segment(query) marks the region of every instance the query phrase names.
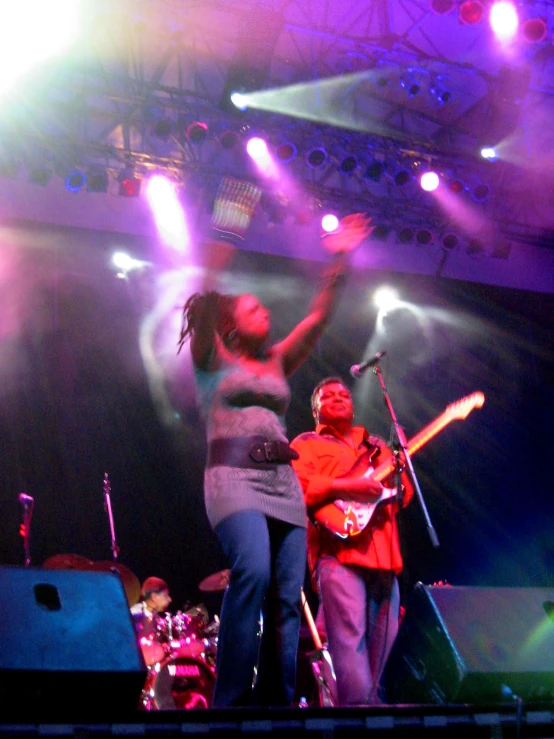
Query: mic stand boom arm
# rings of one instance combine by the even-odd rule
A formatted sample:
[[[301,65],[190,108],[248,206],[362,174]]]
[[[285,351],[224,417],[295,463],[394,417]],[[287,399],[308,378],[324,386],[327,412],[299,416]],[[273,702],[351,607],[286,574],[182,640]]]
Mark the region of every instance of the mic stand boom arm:
[[[402,428],[399,423],[387,390],[379,365],[377,364],[373,367],[373,371],[377,376],[382,389],[384,400],[390,414],[392,421],[395,439],[395,455],[397,471],[397,489],[399,497],[399,502],[401,506],[401,479],[398,454],[401,450],[404,454],[407,467],[416,493],[427,524],[427,528],[433,547],[437,548],[440,546],[436,533],[429,516],[408,449],[407,439]]]

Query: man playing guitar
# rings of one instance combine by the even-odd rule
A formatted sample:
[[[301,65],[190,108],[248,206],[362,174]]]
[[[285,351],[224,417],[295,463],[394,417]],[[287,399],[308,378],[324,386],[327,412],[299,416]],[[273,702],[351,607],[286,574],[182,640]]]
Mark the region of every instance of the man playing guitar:
[[[351,394],[340,378],[330,377],[319,383],[312,393],[312,408],[316,426],[315,431],[298,435],[291,445],[300,455],[293,463],[302,485],[310,517],[308,528],[308,560],[313,581],[320,597],[330,652],[336,675],[339,705],[362,705],[379,703],[379,680],[398,630],[400,598],[397,576],[403,569],[396,518],[398,498],[394,489],[396,474],[379,483],[370,476],[373,468],[392,456],[392,452],[381,438],[370,436],[362,426],[353,426],[354,411]],[[325,508],[335,508],[345,530],[331,528],[316,517]],[[413,487],[406,474],[402,473],[402,505],[407,505],[413,496]]]

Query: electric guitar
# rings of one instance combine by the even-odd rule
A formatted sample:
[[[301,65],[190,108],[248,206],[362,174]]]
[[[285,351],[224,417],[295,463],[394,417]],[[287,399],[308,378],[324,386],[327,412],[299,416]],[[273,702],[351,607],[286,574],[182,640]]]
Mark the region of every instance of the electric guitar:
[[[312,515],[314,520],[339,537],[345,539],[358,535],[366,528],[373,516],[376,509],[382,502],[394,499],[397,494],[397,489],[384,487],[379,497],[371,502],[362,502],[337,499],[318,508]],[[410,457],[454,420],[464,420],[472,410],[483,406],[486,396],[481,392],[476,392],[449,405],[444,412],[408,441],[407,448]],[[371,460],[376,452],[375,448],[365,452],[344,477],[370,477],[380,482],[395,472],[395,457],[391,456],[375,468],[371,467]]]

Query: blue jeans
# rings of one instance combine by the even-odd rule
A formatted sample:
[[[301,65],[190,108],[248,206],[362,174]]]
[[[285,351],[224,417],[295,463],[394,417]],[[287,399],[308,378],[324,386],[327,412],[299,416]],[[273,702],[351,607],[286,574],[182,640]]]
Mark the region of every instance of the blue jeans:
[[[397,634],[400,600],[398,581],[393,572],[367,569],[360,567],[340,564],[334,557],[324,556],[317,563],[317,578],[329,648],[336,676],[339,706],[379,703],[379,680]]]
[[[286,706],[293,702],[296,679],[296,660],[298,647],[301,609],[300,596],[306,568],[306,533],[304,528],[269,518],[257,510],[233,513],[217,525],[215,530],[231,569],[229,585],[224,595],[220,619],[217,655],[217,673],[213,704],[218,707],[259,705]],[[263,623],[261,642],[259,636],[261,619]]]

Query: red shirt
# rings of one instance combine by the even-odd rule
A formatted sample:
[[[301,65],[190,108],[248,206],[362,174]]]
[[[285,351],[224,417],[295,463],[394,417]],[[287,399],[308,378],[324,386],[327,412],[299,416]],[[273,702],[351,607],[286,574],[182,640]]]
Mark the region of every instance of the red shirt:
[[[366,527],[360,533],[344,540],[310,519],[308,523],[308,559],[310,570],[313,574],[317,558],[326,555],[333,555],[340,563],[360,565],[367,568],[399,572],[403,569],[396,518],[398,507],[396,499],[390,499],[379,504]],[[292,462],[305,494],[329,491],[334,478],[347,475],[358,459],[371,447],[377,447],[379,451],[372,461],[375,467],[392,453],[383,440],[371,435],[361,426],[352,427],[354,445],[350,445],[333,427],[319,424],[313,432],[304,433],[295,438],[290,445],[299,453],[299,459]],[[404,490],[403,506],[407,505],[413,496],[413,487],[403,474]]]

